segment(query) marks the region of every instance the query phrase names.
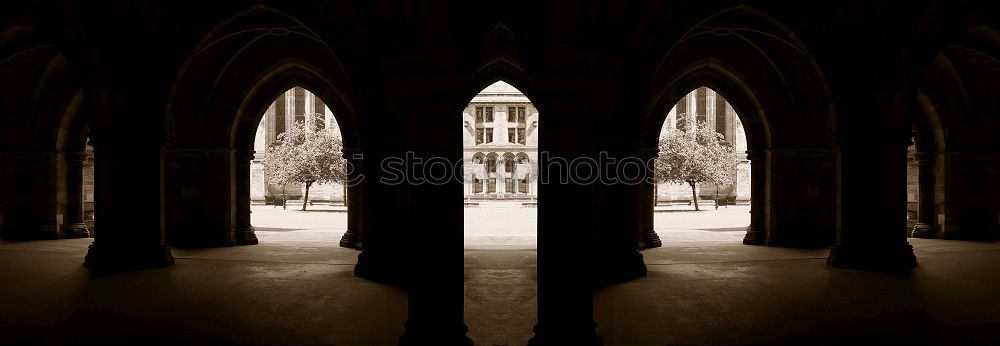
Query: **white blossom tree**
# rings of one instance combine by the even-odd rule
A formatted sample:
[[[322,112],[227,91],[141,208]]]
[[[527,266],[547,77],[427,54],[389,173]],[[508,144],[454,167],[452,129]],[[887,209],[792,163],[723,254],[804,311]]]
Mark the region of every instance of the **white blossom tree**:
[[[693,203],[696,211],[700,210],[698,205],[696,188],[698,184],[712,183],[719,187],[735,184],[737,167],[739,159],[733,147],[724,141],[724,137],[707,126],[704,122],[700,122],[692,129],[685,130],[665,129],[660,141],[660,151],[659,156],[655,162],[654,175],[657,182],[685,183],[691,187]]]
[[[346,161],[342,155],[342,142],[331,129],[322,129],[320,117],[310,117],[316,119],[316,126],[306,126],[306,122],[299,122],[278,136],[277,140],[268,150],[268,156],[264,163],[264,172],[269,182],[286,185],[290,183],[303,183],[305,187],[302,210],[306,210],[309,199],[309,190],[312,185],[318,183],[342,183],[346,180],[345,167]]]

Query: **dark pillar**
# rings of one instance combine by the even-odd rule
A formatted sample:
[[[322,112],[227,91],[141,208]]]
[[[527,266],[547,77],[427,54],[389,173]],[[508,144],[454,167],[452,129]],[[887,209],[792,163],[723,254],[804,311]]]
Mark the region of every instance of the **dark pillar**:
[[[255,154],[254,150],[239,149],[235,151],[234,170],[233,190],[234,194],[233,199],[235,202],[234,208],[235,212],[234,219],[234,238],[236,245],[254,245],[258,244],[258,240],[251,222],[250,178],[250,166]]]
[[[761,245],[765,244],[767,237],[766,233],[767,197],[767,192],[769,183],[767,180],[767,164],[766,160],[767,156],[765,150],[747,150],[747,157],[750,161],[751,171],[750,185],[751,189],[750,211],[751,217],[743,243],[747,245]]]
[[[656,203],[656,182],[651,179],[647,179],[638,185],[639,191],[639,200],[638,207],[641,237],[639,247],[641,250],[660,247],[662,246],[662,242],[655,230],[654,225],[654,211]],[[639,157],[646,165],[646,174],[651,174],[654,161],[658,155],[659,147],[641,149]]]
[[[188,248],[223,247],[236,245],[234,235],[237,203],[235,189],[246,183],[249,190],[249,173],[236,168],[234,150],[227,148],[172,148],[168,153],[166,167],[168,173],[166,177],[167,188],[165,192],[166,230],[166,241],[172,246]],[[240,177],[247,177],[240,184]]]
[[[340,247],[351,248],[361,250],[363,245],[363,228],[364,188],[365,180],[362,172],[363,162],[363,156],[359,150],[344,148],[343,155],[347,161],[348,173],[348,180],[345,184],[347,190],[344,199],[345,205],[347,209],[347,229],[340,242]]]
[[[60,208],[56,183],[60,164],[63,159],[58,153],[46,151],[10,151],[0,153],[0,190],[0,238],[7,240],[29,240],[56,239],[60,237],[59,227],[61,223],[59,219]]]
[[[84,238],[91,237],[84,219],[84,177],[83,170],[87,155],[83,152],[70,152],[65,153],[66,165],[65,181],[66,187],[66,198],[65,205],[64,224],[62,228],[63,238]]]
[[[764,218],[766,238],[765,242],[769,246],[804,248],[817,248],[832,246],[836,238],[836,156],[833,150],[818,148],[770,148],[764,160],[765,192]],[[866,184],[864,180],[855,184]],[[865,191],[864,196],[871,197]]]
[[[890,131],[884,131],[881,136],[849,136],[841,142],[838,151],[837,243],[830,251],[828,263],[835,266],[862,269],[891,270],[908,270],[917,264],[911,245],[907,242],[905,213],[906,207],[906,143],[902,140],[894,142],[887,138]]]
[[[593,316],[593,303],[590,276],[594,269],[593,250],[595,185],[600,182],[591,183],[566,177],[581,177],[572,173],[571,162],[589,161],[598,162],[598,156],[594,141],[574,141],[566,139],[592,133],[595,122],[587,120],[601,118],[589,102],[574,97],[549,103],[545,116],[545,124],[539,137],[538,234],[537,248],[538,320],[530,345],[600,345]]]
[[[93,271],[115,271],[165,267],[175,263],[170,250],[164,243],[164,175],[164,146],[162,136],[152,136],[137,129],[131,131],[123,129],[110,134],[93,137],[95,161],[95,207],[101,214],[94,222],[101,230],[95,237],[86,257],[85,265]]]
[[[406,200],[408,193],[405,185],[383,182],[382,178],[389,178],[382,167],[383,160],[392,157],[404,157],[404,152],[400,149],[373,145],[365,148],[364,158],[361,162],[366,187],[364,199],[353,204],[363,206],[359,216],[365,226],[364,235],[364,248],[358,256],[358,261],[354,271],[356,276],[375,281],[398,286],[404,286],[404,271],[406,248],[405,230],[408,224],[406,217]]]
[[[918,199],[917,222],[913,229],[912,236],[916,238],[935,238],[936,234],[934,224],[935,226],[935,192],[936,178],[934,172],[934,159],[935,153],[927,152],[915,152],[913,157],[917,164],[918,174]]]
[[[639,247],[644,237],[641,217],[638,213],[641,204],[648,204],[648,200],[643,200],[639,197],[647,175],[647,168],[638,150],[631,148],[613,148],[607,151],[609,159],[599,161],[602,178],[594,187],[602,196],[595,196],[593,210],[600,211],[594,214],[596,227],[594,244],[596,272],[595,287],[601,287],[634,279],[645,276],[647,272]]]

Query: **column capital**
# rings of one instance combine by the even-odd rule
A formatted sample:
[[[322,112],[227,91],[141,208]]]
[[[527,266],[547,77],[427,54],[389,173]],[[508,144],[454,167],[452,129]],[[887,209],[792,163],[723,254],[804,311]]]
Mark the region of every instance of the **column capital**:
[[[65,156],[68,163],[74,166],[82,166],[85,162],[87,160],[88,156],[86,152],[70,151],[72,152],[64,152],[64,156]]]
[[[767,151],[763,149],[749,149],[744,152],[747,154],[747,159],[752,161],[757,160],[765,159],[766,157]]]
[[[256,151],[251,149],[235,149],[234,152],[235,158],[238,160],[249,161],[254,159],[255,157]]]
[[[936,158],[936,153],[932,152],[913,152],[911,155],[918,165],[930,164],[934,162]]]

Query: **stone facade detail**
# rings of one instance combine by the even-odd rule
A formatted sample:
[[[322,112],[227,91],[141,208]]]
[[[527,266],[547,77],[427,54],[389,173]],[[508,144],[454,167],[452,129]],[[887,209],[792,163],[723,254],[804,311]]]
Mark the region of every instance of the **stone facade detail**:
[[[486,88],[476,96],[463,112],[463,161],[464,195],[467,200],[534,200],[537,194],[538,150],[538,112],[526,97],[518,90],[506,82],[499,81]]]

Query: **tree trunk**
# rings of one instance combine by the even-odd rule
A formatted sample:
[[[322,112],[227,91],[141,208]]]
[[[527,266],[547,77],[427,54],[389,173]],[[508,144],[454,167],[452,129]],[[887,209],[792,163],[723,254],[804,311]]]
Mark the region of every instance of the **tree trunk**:
[[[284,183],[282,187],[282,204],[283,210],[286,210],[287,208],[287,183]]]
[[[347,207],[349,202],[348,199],[348,188],[346,184],[344,184],[342,185],[343,189],[343,196],[344,206]]]
[[[310,182],[306,182],[305,187],[305,194],[304,192],[303,200],[302,211],[306,211],[307,203],[308,205],[309,191],[310,187],[312,183]]]
[[[696,212],[700,210],[698,204],[696,190],[696,183],[692,182],[689,182],[690,185],[692,189],[692,200],[694,204]]]

